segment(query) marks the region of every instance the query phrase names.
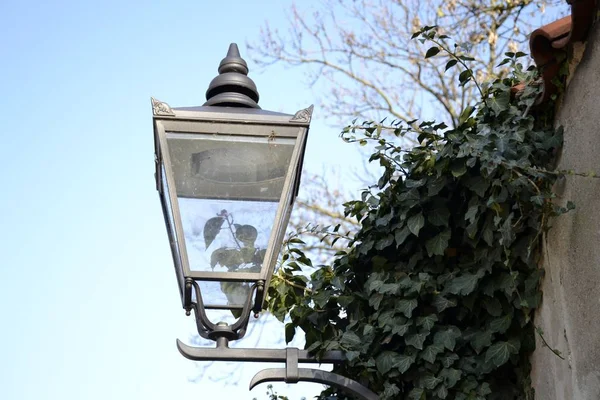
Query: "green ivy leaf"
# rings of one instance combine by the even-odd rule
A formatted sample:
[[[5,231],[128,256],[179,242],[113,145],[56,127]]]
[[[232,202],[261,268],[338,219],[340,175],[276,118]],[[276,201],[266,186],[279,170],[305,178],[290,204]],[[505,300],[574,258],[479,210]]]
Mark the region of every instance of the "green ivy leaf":
[[[384,284],[383,277],[383,275],[378,273],[372,273],[365,285],[366,289],[370,292],[379,291]]]
[[[450,213],[448,209],[445,205],[441,205],[435,208],[434,208],[427,213],[427,219],[432,225],[437,226],[448,226],[448,222],[450,217]]]
[[[423,350],[423,344],[427,337],[427,334],[421,333],[417,333],[415,334],[411,334],[406,336],[405,339],[405,343],[414,347],[419,350]]]
[[[436,333],[433,340],[434,344],[440,345],[453,352],[456,342],[456,338],[460,337],[460,331],[457,327],[453,327]]]
[[[513,229],[512,222],[513,214],[511,213],[506,219],[502,225],[499,231],[501,235],[501,244],[505,247],[510,246],[515,239],[515,233]]]
[[[418,237],[419,236],[419,232],[424,225],[425,221],[425,219],[422,213],[417,213],[419,214],[414,215],[409,218],[407,222],[407,226],[412,233],[416,236]]]
[[[419,191],[418,190],[413,188],[407,191],[402,192],[398,197],[398,201],[400,202],[415,201],[419,201],[420,199]]]
[[[446,290],[450,293],[463,296],[468,295],[474,291],[481,276],[483,272],[479,271],[478,273],[474,274],[468,273],[464,273],[457,277],[450,280],[446,286]]]
[[[456,65],[458,61],[455,59],[450,59],[452,60],[448,61],[445,67],[445,71],[446,71]]]
[[[444,255],[444,252],[448,246],[448,242],[451,236],[451,230],[447,230],[426,241],[425,245],[429,256],[438,255]]]
[[[440,313],[449,308],[455,307],[457,305],[456,301],[447,299],[443,296],[438,294],[433,299],[432,304],[436,309]]]
[[[360,345],[361,345],[362,341],[360,337],[355,333],[351,331],[347,331],[345,332],[344,332],[340,341],[340,342],[344,347],[349,348],[354,348]]]
[[[453,161],[452,161],[450,165],[450,169],[453,176],[458,178],[466,173],[466,166],[464,160],[458,159]]]
[[[477,393],[485,398],[488,395],[492,393],[492,391],[489,384],[486,381],[479,386]]]
[[[398,355],[398,360],[396,366],[401,374],[404,374],[410,367],[415,361],[415,356],[403,354],[399,354],[401,355]]]
[[[442,384],[438,386],[438,387],[434,392],[437,397],[441,399],[446,399],[448,395],[448,391],[445,385]]]
[[[447,180],[445,176],[441,176],[430,182],[428,186],[428,196],[432,197],[438,195],[440,191],[444,188],[447,182]]]
[[[516,354],[519,352],[520,344],[518,341],[514,341],[505,341],[496,343],[488,348],[485,355],[485,361],[486,363],[490,362],[497,367],[499,367],[507,362],[511,354]]]
[[[393,213],[391,212],[381,217],[377,218],[376,222],[375,220],[376,226],[387,226],[393,217]]]
[[[222,226],[224,222],[224,217],[213,217],[208,220],[205,225],[203,230],[203,234],[205,243],[205,247],[208,248],[212,243],[220,231]]]
[[[412,315],[412,311],[417,307],[418,303],[416,299],[404,299],[397,302],[396,305],[395,309],[402,313],[409,319]]]
[[[468,222],[473,223],[476,219],[479,210],[479,206],[480,206],[478,202],[474,202],[476,203],[469,207],[465,215],[465,220],[470,221]]]
[[[394,334],[402,337],[403,336],[408,332],[409,328],[413,325],[412,321],[405,322],[401,322],[398,318],[396,318],[393,325],[392,326],[392,334]]]
[[[446,355],[440,357],[442,364],[445,368],[448,368],[452,366],[455,362],[459,360],[459,356],[457,354],[453,353],[448,353],[450,354],[444,354]]]
[[[436,46],[433,46],[427,50],[425,57],[426,59],[432,57],[436,55],[440,52],[440,48]]]
[[[419,388],[415,387],[408,394],[408,399],[411,400],[425,400],[426,398],[425,390],[423,388]]]
[[[319,308],[324,308],[329,301],[333,293],[331,290],[321,290],[312,296],[312,299]]]
[[[395,237],[396,247],[398,247],[402,245],[406,239],[410,234],[411,233],[409,229],[406,226],[401,229],[395,231]]]
[[[484,298],[483,301],[483,305],[486,310],[491,316],[498,317],[502,314],[502,306],[500,302],[497,298]]]
[[[376,310],[378,310],[380,305],[382,301],[384,296],[380,293],[376,293],[369,298],[369,305],[375,309]]]
[[[351,362],[359,357],[361,353],[358,351],[347,351],[344,353],[346,358],[349,362]]]
[[[426,184],[427,183],[427,179],[425,178],[417,180],[407,179],[406,179],[404,183],[407,188],[417,188],[422,186]]]
[[[391,326],[393,325],[395,314],[396,316],[396,311],[394,310],[387,310],[389,311],[384,311],[380,313],[377,319],[377,321],[380,327]]]
[[[490,329],[492,333],[503,333],[507,331],[510,326],[512,322],[512,315],[508,314],[498,318],[493,319],[490,323]]]
[[[376,366],[378,371],[382,374],[387,374],[391,369],[395,368],[399,368],[401,373],[405,372],[410,366],[414,360],[410,361],[412,358],[395,352],[389,351],[383,351],[376,359]]]
[[[444,350],[443,346],[434,344],[427,346],[420,354],[421,358],[431,363],[435,363],[436,356]]]
[[[396,294],[398,290],[400,285],[397,283],[387,283],[383,285],[382,285],[379,291],[380,293],[385,294]]]
[[[459,118],[459,124],[462,124],[466,122],[467,120],[471,115],[475,109],[475,107],[471,106],[467,106],[461,114]]]
[[[385,381],[384,385],[384,389],[383,396],[381,397],[390,399],[397,398],[397,395],[400,394],[400,390],[396,384],[391,384]]]
[[[310,353],[314,352],[314,351],[323,346],[323,343],[319,341],[315,341],[306,348],[306,351]]]
[[[438,316],[435,314],[429,314],[429,315],[422,317],[418,317],[416,321],[417,325],[422,327],[427,330],[431,330],[435,325],[435,322],[439,321],[438,320]]]
[[[503,111],[507,110],[509,106],[510,100],[510,91],[504,91],[506,92],[496,93],[494,96],[490,97],[487,103],[490,108],[494,111],[497,116]]]
[[[384,237],[376,242],[375,246],[376,250],[382,250],[386,248],[391,245],[394,241],[394,236],[390,234],[389,234]]]
[[[434,389],[436,385],[443,381],[441,378],[437,377],[431,373],[427,372],[420,377],[419,382],[419,386],[421,386],[425,388],[430,390]]]
[[[450,388],[454,387],[456,384],[460,379],[462,375],[462,371],[453,368],[449,368],[445,367],[440,373],[439,376],[444,379],[444,380],[449,389]]]
[[[463,85],[467,83],[472,77],[472,71],[469,69],[462,71],[459,75],[459,81],[461,85]]]
[[[295,335],[295,327],[293,323],[287,323],[285,326],[285,336],[286,344],[289,344],[293,339]]]
[[[493,334],[491,330],[486,331],[480,331],[476,333],[473,337],[471,341],[471,345],[478,355],[483,349],[483,348],[487,347],[491,345],[492,341]]]
[[[480,197],[484,197],[489,185],[488,181],[484,178],[480,176],[475,176],[468,179],[467,183],[467,187],[474,192]]]

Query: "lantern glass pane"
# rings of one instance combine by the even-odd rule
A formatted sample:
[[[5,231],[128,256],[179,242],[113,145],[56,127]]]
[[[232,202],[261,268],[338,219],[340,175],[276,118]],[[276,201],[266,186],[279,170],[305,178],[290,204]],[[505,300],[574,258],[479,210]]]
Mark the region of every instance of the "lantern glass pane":
[[[251,283],[243,282],[229,282],[207,281],[200,281],[199,284],[202,295],[202,298],[205,308],[211,308],[211,306],[225,306],[233,308],[243,308],[246,302],[251,287]],[[195,292],[193,300],[195,302]]]
[[[220,135],[173,133],[167,132],[167,139],[190,269],[196,271],[235,272],[260,273],[273,226],[295,143],[295,139],[258,137],[237,135]]]

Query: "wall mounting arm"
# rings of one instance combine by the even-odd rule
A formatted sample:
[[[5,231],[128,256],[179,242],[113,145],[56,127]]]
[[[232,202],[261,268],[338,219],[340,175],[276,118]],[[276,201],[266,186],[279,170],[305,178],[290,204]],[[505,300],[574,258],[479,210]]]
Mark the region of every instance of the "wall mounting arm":
[[[272,381],[282,381],[288,383],[295,383],[301,381],[320,383],[336,387],[359,400],[376,400],[380,399],[375,393],[354,380],[329,372],[316,369],[298,368],[298,363],[339,363],[346,360],[342,351],[328,351],[318,360],[307,351],[295,348],[279,349],[258,349],[228,348],[228,339],[221,337],[217,342],[217,347],[211,348],[191,347],[177,339],[177,348],[182,355],[190,360],[199,361],[261,362],[285,362],[286,368],[268,369],[262,370],[253,377],[250,384],[250,389],[261,383]]]

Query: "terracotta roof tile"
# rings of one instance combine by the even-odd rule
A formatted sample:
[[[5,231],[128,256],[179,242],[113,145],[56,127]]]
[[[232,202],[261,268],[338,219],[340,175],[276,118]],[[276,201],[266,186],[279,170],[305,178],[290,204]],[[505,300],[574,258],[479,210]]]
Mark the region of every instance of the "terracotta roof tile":
[[[566,0],[571,6],[571,15],[553,22],[533,31],[530,36],[530,47],[531,55],[537,66],[542,68],[542,76],[544,83],[544,92],[540,102],[547,100],[552,94],[556,92],[556,87],[552,82],[553,79],[559,72],[561,56],[571,43],[584,41],[586,38],[594,21],[597,10],[597,0]]]

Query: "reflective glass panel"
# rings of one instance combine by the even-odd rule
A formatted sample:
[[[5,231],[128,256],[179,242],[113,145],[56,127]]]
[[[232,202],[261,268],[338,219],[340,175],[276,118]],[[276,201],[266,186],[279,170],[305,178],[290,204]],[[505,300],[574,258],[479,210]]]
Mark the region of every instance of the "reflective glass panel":
[[[211,305],[224,306],[235,308],[242,308],[245,304],[251,287],[251,283],[241,282],[227,282],[201,281],[199,284],[201,291],[203,300],[205,307],[210,308]]]
[[[295,143],[295,139],[245,136],[172,133],[167,132],[167,139],[176,188],[190,269],[194,271],[239,272],[260,272],[275,218],[279,202]]]

